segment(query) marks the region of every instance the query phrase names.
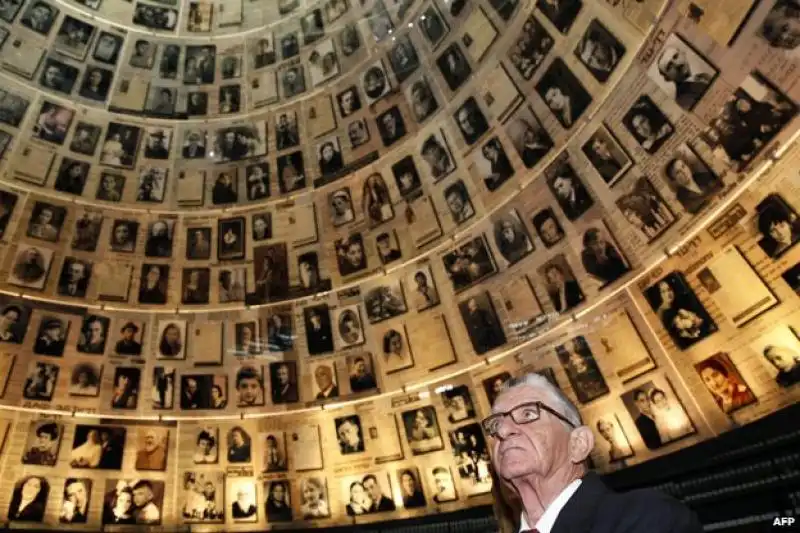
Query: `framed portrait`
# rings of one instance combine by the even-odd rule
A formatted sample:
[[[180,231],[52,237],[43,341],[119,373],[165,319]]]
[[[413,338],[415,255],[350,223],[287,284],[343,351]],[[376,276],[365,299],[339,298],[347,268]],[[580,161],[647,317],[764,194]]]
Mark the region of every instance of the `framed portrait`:
[[[281,361],[269,364],[272,400],[272,404],[277,404],[294,403],[299,401],[297,374],[297,364],[293,361]]]
[[[233,464],[250,463],[252,459],[252,443],[250,435],[242,426],[237,425],[232,427],[227,433],[227,457],[228,463]]]
[[[367,315],[370,324],[374,324],[405,314],[408,310],[401,281],[398,279],[389,279],[385,278],[379,285],[365,288],[363,300]]]
[[[556,119],[565,129],[570,129],[581,117],[592,101],[592,97],[575,75],[571,72],[565,62],[560,58],[556,58],[550,65],[535,87],[537,92]]]
[[[594,204],[594,200],[590,192],[574,169],[567,155],[560,157],[549,166],[545,172],[546,181],[550,190],[567,218],[571,221],[575,221],[584,215]]]
[[[404,118],[398,106],[393,106],[382,113],[376,116],[376,124],[383,143],[384,147],[388,147],[396,143],[406,135],[407,131]]]
[[[434,406],[426,406],[420,408],[402,412],[401,416],[405,430],[406,438],[413,455],[419,455],[444,449],[444,445],[438,420]]]
[[[45,509],[50,489],[50,484],[46,478],[32,475],[28,475],[20,479],[14,484],[8,511],[8,516],[9,520],[29,522],[43,522]],[[23,499],[23,492],[26,494]],[[22,502],[30,502],[25,504]]]
[[[63,433],[63,425],[51,420],[31,422],[29,428],[22,458],[22,464],[42,466],[55,466],[58,456],[61,440]]]
[[[714,194],[724,188],[721,180],[701,158],[686,144],[682,144],[673,153],[673,157],[669,160],[664,169],[666,180],[678,201],[689,214],[696,214],[709,204]]]
[[[507,340],[489,292],[484,292],[472,296],[463,301],[459,302],[459,310],[473,348],[477,354],[482,355],[505,344]]]
[[[480,154],[475,156],[471,168],[472,172],[481,180],[486,188],[490,193],[496,191],[506,182],[514,176],[515,170],[506,154],[505,149],[497,136],[488,139],[482,146]]]
[[[602,219],[582,225],[580,232],[582,236],[580,242],[580,249],[575,243],[573,247],[579,252],[582,264],[586,273],[599,283],[599,289],[603,289],[628,273],[631,269],[630,265],[622,251],[616,243],[611,233]]]
[[[142,428],[138,431],[135,469],[139,470],[162,471],[166,470],[167,460],[167,456],[169,448],[169,429],[165,428],[151,427],[147,428]]]
[[[156,31],[173,31],[177,23],[179,10],[165,7],[158,7],[141,3],[137,3],[133,15],[132,22],[137,25]]]
[[[339,396],[339,385],[336,370],[336,364],[332,361],[315,361],[310,363],[309,368],[310,372],[313,377],[312,386],[312,396],[317,401],[323,401],[331,399],[337,399]]]
[[[549,298],[554,310],[559,313],[564,313],[585,302],[585,295],[575,275],[564,254],[558,254],[537,269],[544,283]]]
[[[174,367],[166,366],[157,366],[153,368],[151,390],[152,408],[156,410],[165,409],[172,409],[174,404],[174,395],[176,387],[176,371]]]
[[[729,354],[725,352],[719,352],[694,364],[694,366],[701,380],[719,408],[725,413],[729,415],[737,410],[757,402],[756,397],[731,359]]]
[[[778,299],[737,247],[732,246],[725,249],[697,273],[698,280],[710,295],[721,311],[736,327],[740,328],[780,303]],[[747,287],[746,292],[741,289]]]
[[[277,308],[265,318],[266,328],[266,346],[268,351],[272,353],[289,351],[293,349],[294,345],[294,325],[292,313],[286,309]]]
[[[0,19],[1,19],[11,25],[14,21],[24,3],[22,0],[12,0],[0,7]]]
[[[326,303],[308,307],[303,309],[306,335],[307,348],[309,355],[317,355],[334,351],[334,345],[332,327],[330,316],[330,312]]]
[[[346,58],[351,56],[361,49],[362,40],[358,29],[358,25],[354,22],[349,23],[344,25],[337,37],[342,53]]]
[[[204,426],[196,428],[193,440],[195,447],[192,456],[192,460],[194,464],[218,464],[219,434],[219,429],[215,426]]]
[[[41,355],[62,356],[69,331],[70,325],[70,321],[53,315],[45,315],[41,317],[33,349],[34,353]]]
[[[410,467],[397,470],[396,474],[397,482],[401,488],[402,501],[404,509],[412,509],[425,507],[427,503],[422,484],[422,480],[418,467]]]
[[[61,25],[56,35],[54,45],[54,49],[58,52],[79,61],[84,61],[90,44],[96,31],[96,27],[88,23],[68,15],[62,19]]]
[[[77,364],[73,367],[69,382],[69,387],[68,392],[70,396],[98,397],[103,369],[103,365],[99,364],[86,362]]]
[[[758,354],[778,385],[782,388],[790,387],[800,381],[800,338],[794,328],[781,325],[759,337],[749,345],[753,351]]]
[[[447,21],[438,8],[435,2],[430,2],[422,11],[417,22],[417,27],[427,43],[432,49],[436,49],[446,37],[450,31],[450,27]]]
[[[187,328],[187,323],[185,320],[173,319],[167,320],[160,320],[158,326],[157,347],[156,358],[164,360],[183,360],[186,356],[187,346],[186,348],[187,340],[186,334]]]
[[[339,62],[337,57],[332,38],[328,38],[315,46],[310,53],[308,57],[309,73],[312,85],[316,87],[337,76],[340,72]]]
[[[7,342],[17,344],[21,344],[25,337],[27,331],[31,313],[31,308],[18,301],[10,301],[3,299],[0,311],[0,317],[2,317],[2,326],[0,326],[0,342]]]
[[[121,467],[126,438],[126,427],[106,426],[76,425],[70,457],[70,468],[85,468],[109,470],[119,470]]]
[[[217,254],[219,260],[235,260],[244,258],[245,219],[242,217],[227,219],[221,219],[218,223],[218,233]]]
[[[459,293],[497,273],[495,261],[485,237],[481,234],[467,242],[457,246],[442,257],[443,264],[455,292]]]
[[[87,522],[90,505],[93,480],[88,478],[78,478],[70,477],[65,480],[62,501],[59,513],[59,522],[63,524],[82,524]]]
[[[758,242],[759,247],[763,250],[766,255],[773,259],[779,258],[796,244],[800,239],[800,219],[794,209],[778,193],[772,193],[765,197],[756,207],[756,224],[761,236]]]
[[[277,161],[279,190],[281,194],[290,194],[306,187],[306,178],[304,168],[303,151],[296,151],[284,155],[278,156]]]
[[[394,29],[394,25],[383,1],[377,0],[373,5],[372,10],[366,13],[366,18],[373,37],[376,42],[380,42],[387,38],[391,34]]]
[[[667,117],[658,107],[648,95],[641,95],[621,120],[623,124],[634,139],[648,154],[655,154],[673,134],[675,130]]]
[[[338,227],[351,222],[355,219],[355,213],[350,191],[350,187],[345,187],[328,194],[328,203],[331,221],[334,227]]]
[[[584,34],[578,43],[574,51],[575,56],[587,69],[592,76],[600,83],[606,83],[627,51],[625,47],[598,19],[593,19],[589,24]]]
[[[595,439],[602,449],[602,453],[606,455],[606,460],[611,464],[633,457],[635,453],[623,428],[616,413],[608,413],[597,418],[590,426],[597,436]]]
[[[134,480],[114,479],[107,479],[103,499],[102,524],[107,525],[126,523],[140,525],[160,525],[162,520],[163,502],[165,490],[165,482],[139,478]],[[130,506],[127,511],[122,511],[124,504],[118,504],[118,499],[130,498],[134,501],[143,504],[137,507],[139,512],[133,513]]]
[[[456,424],[468,419],[474,418],[476,414],[471,393],[467,385],[458,385],[440,392],[441,399],[448,414],[447,419],[449,423]]]
[[[647,71],[648,77],[665,93],[674,99],[679,106],[686,111],[691,111],[707,92],[718,75],[718,70],[704,57],[685,40],[676,33],[672,33],[665,39],[663,47]]]
[[[410,299],[411,305],[418,313],[434,307],[440,303],[440,298],[429,262],[417,266],[410,270],[406,276],[405,283],[409,290],[408,298]]]
[[[300,20],[303,37],[303,43],[306,45],[312,44],[323,37],[325,33],[324,28],[324,24],[321,9],[315,9],[305,14]]]
[[[39,84],[46,89],[67,95],[71,94],[81,70],[73,66],[48,56],[45,60],[39,80]]]
[[[285,99],[289,99],[299,95],[306,91],[306,83],[304,70],[302,64],[283,68],[280,73],[282,91]]]
[[[347,370],[351,392],[356,393],[360,393],[376,389],[377,385],[372,357],[370,353],[364,353],[362,354],[348,355],[346,358]]]
[[[27,375],[23,388],[23,398],[30,400],[39,400],[48,401],[52,400],[53,393],[56,385],[60,367],[56,364],[33,361],[28,364]]]
[[[326,481],[324,477],[313,476],[300,479],[300,493],[301,497],[300,506],[300,514],[304,520],[310,520],[330,517],[330,502],[329,500]]]
[[[668,379],[664,376],[654,376],[652,380],[647,381],[636,388],[622,394],[621,398],[639,433],[642,441],[648,449],[654,450],[685,437],[697,433],[694,425],[674,391]]]
[[[287,467],[287,454],[285,433],[282,431],[271,431],[263,435],[265,444],[264,451],[264,456],[263,471],[267,473],[280,472],[286,471]]]
[[[181,294],[181,303],[185,305],[191,305],[206,304],[209,302],[210,284],[210,269],[206,268],[184,268],[182,273]]]
[[[473,72],[469,62],[459,46],[457,42],[453,42],[437,57],[436,62],[438,68],[450,91],[456,92],[469,78]]]
[[[534,168],[550,151],[554,145],[553,141],[549,134],[533,111],[530,106],[523,106],[506,125],[506,132],[526,168]]]
[[[136,409],[140,392],[141,373],[141,369],[137,367],[116,367],[113,380],[113,390],[110,404],[112,409]]]
[[[81,260],[74,257],[66,257],[62,266],[61,272],[59,277],[57,289],[58,294],[63,296],[85,298],[91,278],[93,263]]]
[[[540,11],[553,25],[558,31],[565,35],[568,34],[583,5],[583,0],[568,0],[557,2],[552,2],[548,0],[536,0],[536,6]]]
[[[64,142],[67,133],[72,123],[75,111],[53,103],[44,101],[40,109],[39,117],[33,127],[33,136],[39,139],[60,145]]]
[[[276,480],[272,481],[263,481],[263,494],[266,495],[265,508],[267,523],[277,523],[290,522],[292,519],[291,493],[290,482],[286,480]]]
[[[582,150],[593,167],[608,186],[613,187],[626,173],[633,166],[633,161],[605,124],[601,124],[583,145]]]
[[[363,271],[367,269],[367,256],[361,233],[355,233],[343,238],[334,241],[334,246],[339,274],[344,277],[352,275]]]
[[[342,499],[345,504],[345,511],[348,516],[356,516],[397,510],[392,497],[392,492],[388,474],[383,472],[365,473],[348,476],[341,479],[341,489]]]
[[[429,175],[433,178],[434,182],[438,182],[452,173],[456,168],[456,163],[443,130],[437,129],[423,139],[419,147],[419,154],[426,164]]]
[[[423,76],[419,79],[405,88],[404,93],[416,122],[421,124],[434,114],[439,110],[439,103],[427,78]]]
[[[236,373],[235,380],[235,389],[237,393],[237,407],[264,406],[264,382],[263,369],[259,366],[247,365],[239,368]]]
[[[33,207],[32,213],[28,222],[28,227],[26,236],[50,242],[57,242],[67,213],[66,208],[43,202],[36,202]]]
[[[415,363],[411,344],[404,324],[398,324],[393,326],[386,328],[378,333],[383,357],[383,362],[382,366],[387,375],[413,367]]]
[[[335,337],[337,346],[341,349],[345,349],[364,344],[365,340],[364,333],[364,327],[359,308],[357,304],[347,306],[339,307],[333,310],[333,321],[336,325],[336,333]]]
[[[116,65],[125,39],[121,36],[105,31],[101,31],[94,46],[92,57],[95,60],[108,65]]]
[[[3,91],[0,95],[0,122],[16,128],[20,126],[27,113],[30,104],[29,100],[21,96],[8,92]],[[3,42],[0,42],[1,47]]]
[[[534,251],[534,246],[516,209],[512,208],[492,216],[493,233],[495,245],[510,267]]]
[[[472,423],[450,431],[449,437],[457,470],[462,483],[462,487],[469,496],[485,493],[491,490],[491,476],[489,472],[489,455],[484,436],[479,424]]]
[[[348,455],[365,452],[365,436],[363,432],[360,415],[355,414],[341,417],[334,418],[335,429],[341,455]]]
[[[223,523],[225,516],[225,474],[220,471],[188,471],[183,473],[182,480],[184,489],[181,508],[181,516],[184,523],[213,524]]]
[[[466,144],[470,146],[476,143],[489,129],[488,121],[475,98],[470,95],[458,109],[454,115],[454,119],[463,137]]]
[[[18,247],[13,260],[13,265],[9,271],[7,280],[10,284],[31,289],[42,290],[45,285],[49,272],[53,257],[53,250],[37,246],[23,244]]]
[[[364,69],[361,78],[361,86],[366,99],[366,104],[371,105],[387,94],[391,89],[391,85],[382,60],[379,59]]]
[[[118,168],[133,169],[135,164],[142,130],[138,127],[114,122],[110,122],[106,130],[104,141],[101,148],[100,163],[107,166]]]
[[[409,33],[398,36],[393,40],[393,44],[389,51],[388,58],[393,72],[398,83],[401,84],[405,81],[416,71],[420,64],[420,60]]]
[[[407,197],[420,192],[422,185],[420,176],[415,164],[413,156],[409,155],[404,157],[392,165],[391,168],[398,190],[403,197]]]
[[[644,290],[644,295],[651,308],[659,318],[678,349],[684,350],[701,341],[718,330],[717,325],[701,303],[681,272],[673,271],[665,276],[654,284]]]
[[[440,465],[427,469],[428,480],[428,484],[434,488],[435,492],[431,499],[437,504],[442,504],[457,501],[458,497],[453,478],[449,467]]]
[[[556,346],[555,350],[559,360],[566,373],[579,401],[585,404],[609,393],[609,388],[596,360],[589,344],[583,335],[573,338],[561,345]]]
[[[641,177],[634,182],[628,191],[620,195],[615,202],[625,219],[647,243],[653,242],[669,229],[677,219],[661,195],[645,177]]]
[[[169,168],[152,167],[146,166],[141,168],[138,178],[136,201],[146,203],[162,203],[167,189],[166,186],[169,174]]]

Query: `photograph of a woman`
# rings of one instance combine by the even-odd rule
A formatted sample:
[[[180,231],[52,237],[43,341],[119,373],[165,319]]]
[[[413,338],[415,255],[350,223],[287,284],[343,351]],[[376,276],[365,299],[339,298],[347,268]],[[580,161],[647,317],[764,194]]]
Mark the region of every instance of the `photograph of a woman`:
[[[413,454],[418,455],[443,449],[443,440],[441,436],[438,421],[434,407],[430,406],[426,406],[418,409],[403,412],[401,416],[403,421],[406,432],[406,437]]]
[[[723,352],[719,352],[694,365],[703,383],[711,394],[718,406],[724,413],[729,414],[756,401],[756,397],[741,375],[728,354]]]
[[[718,330],[717,325],[700,302],[686,281],[682,273],[675,271],[670,273],[655,284],[647,288],[644,292],[645,297],[656,314],[679,349],[684,350],[707,337]]]
[[[161,324],[159,338],[157,359],[185,359],[185,341],[186,321],[169,321]]]
[[[327,492],[325,482],[323,478],[313,477],[305,478],[301,481],[301,504],[300,508],[303,519],[306,520],[317,518],[325,518],[330,516],[330,512],[327,497]]]
[[[288,481],[274,481],[270,482],[264,482],[264,492],[268,495],[265,504],[267,520],[269,523],[278,522],[290,522],[292,519],[292,510],[290,500],[290,490]]]
[[[15,484],[8,512],[8,520],[15,521],[42,522],[50,488],[48,482],[45,478],[37,476],[29,476],[22,479]]]

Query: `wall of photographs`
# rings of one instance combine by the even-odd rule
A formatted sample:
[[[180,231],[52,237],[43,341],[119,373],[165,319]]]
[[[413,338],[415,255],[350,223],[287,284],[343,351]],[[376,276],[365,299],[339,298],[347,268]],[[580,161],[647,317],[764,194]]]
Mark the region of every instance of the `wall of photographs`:
[[[264,529],[288,522],[321,527],[410,517],[490,503],[489,454],[479,425],[500,385],[512,375],[540,371],[575,401],[597,437],[594,466],[606,472],[648,460],[764,416],[800,398],[800,224],[794,140],[798,99],[797,13],[790,0],[712,2],[462,1],[270,2],[119,2],[115,0],[0,0],[0,211],[0,519],[55,529],[59,524],[184,526],[213,530]]]

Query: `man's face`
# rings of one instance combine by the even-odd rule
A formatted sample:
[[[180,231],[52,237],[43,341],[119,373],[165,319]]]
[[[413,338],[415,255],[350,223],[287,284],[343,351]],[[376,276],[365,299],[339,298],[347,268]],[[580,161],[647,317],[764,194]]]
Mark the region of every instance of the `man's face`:
[[[464,208],[464,202],[459,193],[453,192],[447,196],[447,203],[449,208],[453,214],[457,214],[461,213]]]
[[[386,114],[382,119],[382,123],[386,132],[389,137],[395,137],[397,133],[397,126],[395,118],[392,114]]]
[[[145,436],[144,443],[144,449],[149,453],[153,452],[157,447],[158,442],[155,433],[149,433]]]
[[[362,261],[363,257],[363,253],[362,249],[360,245],[356,243],[353,243],[348,246],[346,253],[346,257],[350,264],[355,267],[360,265]]]
[[[678,48],[668,47],[662,53],[659,59],[658,68],[667,81],[678,82],[684,81],[690,77],[691,73],[687,58],[684,52]]]
[[[781,245],[787,245],[792,243],[793,238],[791,225],[788,220],[780,220],[772,223],[769,228],[769,234],[771,238]]]
[[[553,285],[560,286],[564,283],[564,276],[558,268],[552,267],[546,271],[546,276],[549,283]]]
[[[364,361],[358,361],[355,366],[355,371],[356,375],[361,376],[365,375],[366,373],[366,365]]]
[[[642,393],[636,395],[634,400],[637,407],[641,412],[646,413],[651,412],[651,405],[649,400],[646,394]]]
[[[56,341],[61,339],[61,328],[58,326],[53,326],[45,330],[45,335],[50,339]]]
[[[492,442],[492,458],[495,469],[502,478],[509,480],[523,476],[548,477],[562,467],[573,463],[569,455],[571,431],[567,425],[552,414],[542,410],[539,419],[531,423],[518,425],[508,416],[501,421],[497,437]],[[521,386],[507,390],[498,396],[492,408],[493,413],[506,412],[524,403],[540,401],[549,406],[553,406],[552,398],[535,387]]]
[[[77,482],[73,482],[68,485],[66,489],[67,494],[67,498],[71,501],[77,504],[81,504],[86,501],[86,489],[83,483]]]
[[[248,378],[240,380],[238,387],[239,396],[242,403],[251,404],[255,403],[258,397],[260,386],[257,379],[253,378]]]
[[[92,340],[98,340],[102,339],[103,335],[103,328],[100,323],[95,321],[91,323],[89,327],[90,335]]]
[[[357,427],[353,424],[349,422],[346,422],[339,427],[338,434],[340,439],[346,444],[353,447],[358,447],[360,440]]]
[[[40,212],[39,217],[39,222],[44,225],[48,224],[52,221],[53,217],[53,213],[52,210],[48,209],[44,209]]]
[[[550,87],[545,94],[545,101],[550,109],[556,112],[560,112],[566,108],[568,104],[568,99],[558,87]]]
[[[70,266],[68,271],[69,281],[73,283],[76,283],[84,278],[85,274],[85,265],[81,263],[72,263]]]
[[[272,488],[272,496],[274,500],[278,501],[283,502],[285,497],[285,489],[282,483],[275,483]]]
[[[603,139],[595,138],[592,142],[591,147],[593,152],[603,159],[608,160],[613,159],[613,158],[607,143]]]
[[[321,391],[325,390],[332,385],[332,373],[329,367],[325,366],[319,366],[315,371],[314,375],[318,386]]]
[[[35,448],[42,450],[49,450],[53,444],[53,440],[49,433],[43,432],[38,435],[35,444]]]
[[[573,190],[571,179],[564,177],[557,177],[553,183],[553,188],[558,196],[561,198],[569,198]]]
[[[463,109],[459,111],[457,118],[458,123],[463,132],[467,135],[474,135],[476,132],[469,115],[469,110]]]
[[[380,501],[383,495],[382,495],[380,487],[374,479],[370,478],[363,482],[363,485],[373,501],[374,502]]]
[[[141,487],[134,489],[133,494],[134,505],[139,508],[143,507],[150,502],[152,498],[152,494],[149,488],[145,487]]]
[[[694,183],[693,174],[691,169],[685,161],[681,159],[676,159],[671,168],[672,172],[672,177],[676,184],[682,187],[691,187]]]
[[[285,385],[289,383],[289,371],[288,367],[284,366],[280,366],[277,370],[277,377],[280,384]]]
[[[187,389],[190,394],[193,394],[197,392],[198,386],[197,382],[193,379],[189,379],[188,381],[187,379]]]

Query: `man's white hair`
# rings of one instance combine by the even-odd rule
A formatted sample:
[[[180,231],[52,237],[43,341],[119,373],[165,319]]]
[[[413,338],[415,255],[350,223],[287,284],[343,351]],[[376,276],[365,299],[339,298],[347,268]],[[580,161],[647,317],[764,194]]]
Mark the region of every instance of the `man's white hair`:
[[[547,394],[550,398],[552,403],[548,405],[562,415],[576,427],[582,426],[583,422],[579,410],[565,394],[561,390],[542,375],[534,372],[530,372],[519,377],[509,379],[502,387],[502,391],[507,391],[516,388],[525,386],[534,388]]]

